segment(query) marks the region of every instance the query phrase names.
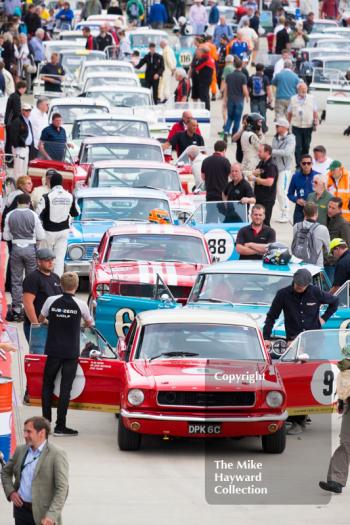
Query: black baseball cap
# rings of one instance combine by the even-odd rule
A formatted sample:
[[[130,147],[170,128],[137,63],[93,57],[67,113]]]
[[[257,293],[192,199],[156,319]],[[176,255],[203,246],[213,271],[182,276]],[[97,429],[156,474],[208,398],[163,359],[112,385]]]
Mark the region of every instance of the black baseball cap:
[[[312,281],[312,276],[309,270],[303,268],[298,270],[297,271],[293,277],[293,283],[294,283],[299,286],[305,287],[310,285]]]

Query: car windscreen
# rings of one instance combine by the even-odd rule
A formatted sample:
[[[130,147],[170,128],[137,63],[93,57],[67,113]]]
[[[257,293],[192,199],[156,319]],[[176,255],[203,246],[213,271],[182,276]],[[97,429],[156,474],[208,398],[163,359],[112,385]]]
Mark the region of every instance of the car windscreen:
[[[247,222],[248,218],[247,213],[247,204],[242,204],[238,201],[228,201],[226,202],[212,202],[202,203],[188,220],[188,225],[205,224],[218,223],[238,223]]]
[[[159,198],[103,197],[88,197],[78,199],[79,204],[81,211],[80,220],[91,220],[95,221],[104,220],[133,220],[148,221],[150,211],[159,208],[166,211],[170,214],[169,206],[167,201]]]
[[[72,139],[82,139],[86,137],[101,136],[133,136],[149,138],[150,134],[147,122],[140,121],[122,120],[100,119],[96,120],[76,120],[73,126],[72,133]]]
[[[181,191],[181,186],[177,172],[174,170],[167,169],[149,168],[110,167],[106,168],[96,168],[93,173],[91,183],[91,187],[151,187],[164,190],[177,192]]]
[[[159,162],[163,162],[162,149],[157,146],[141,144],[120,144],[116,143],[112,144],[101,144],[87,145],[85,149],[86,155],[84,162],[91,163],[99,161],[111,159],[126,160],[138,160]]]
[[[163,40],[167,40],[167,36],[162,34],[157,35],[144,33],[145,34],[135,34],[131,36],[132,42],[132,47],[148,47],[151,42],[156,44],[156,46],[159,46],[161,41]]]
[[[265,359],[256,330],[251,327],[222,324],[182,323],[165,323],[163,324],[151,324],[143,327],[139,343],[135,355],[136,359],[175,359],[187,358],[236,360],[265,361]]]
[[[108,106],[98,105],[94,106],[88,105],[70,105],[56,105],[51,108],[51,115],[55,113],[59,113],[62,117],[64,124],[73,124],[77,118],[82,116],[85,114],[95,114],[108,113],[109,111]]]
[[[350,70],[350,59],[343,60],[339,59],[337,60],[329,60],[325,61],[324,67],[332,69],[336,69],[341,71],[346,72]]]
[[[197,279],[188,302],[212,301],[225,302],[225,301],[240,304],[265,305],[271,304],[278,290],[291,284],[292,282],[292,276],[288,275],[281,275],[238,273],[230,273],[226,274],[222,273],[201,274]]]
[[[85,82],[84,87],[84,91],[90,89],[91,87],[121,85],[136,87],[139,85],[138,79],[131,76],[129,77],[122,77],[118,76],[108,77],[100,75],[100,77],[88,78]]]
[[[92,72],[106,72],[107,68],[105,64],[99,65],[94,64],[96,65],[90,66],[86,66],[84,69],[84,79]],[[126,63],[126,65],[121,65],[117,64],[119,65],[108,65],[108,72],[111,72],[130,73],[131,70]]]
[[[201,239],[190,235],[152,234],[126,234],[113,236],[110,241],[106,256],[105,261],[118,261],[128,259],[135,260],[171,262],[181,262],[193,264],[208,264],[208,257]]]
[[[106,100],[111,106],[116,107],[140,107],[147,106],[151,105],[151,96],[147,93],[134,93],[129,90],[122,91],[106,91],[96,92],[86,91],[86,97],[95,99],[98,97]]]

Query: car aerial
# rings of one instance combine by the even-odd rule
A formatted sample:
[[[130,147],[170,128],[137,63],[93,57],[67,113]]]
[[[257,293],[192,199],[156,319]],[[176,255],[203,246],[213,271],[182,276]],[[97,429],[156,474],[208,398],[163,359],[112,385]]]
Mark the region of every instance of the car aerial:
[[[126,108],[127,112],[130,112],[131,108],[136,107],[153,106],[153,100],[151,91],[147,88],[127,86],[129,87],[114,85],[116,86],[105,86],[102,92],[100,87],[93,87],[89,89],[81,95],[87,99],[101,100],[109,104],[119,115],[121,111],[126,112],[121,108]]]
[[[190,215],[194,210],[194,204],[192,198],[184,194],[176,168],[166,163],[147,163],[135,161],[119,161],[112,160],[106,161],[95,162],[92,167],[86,184],[91,187],[125,187],[134,188],[141,187],[149,187],[163,191],[167,194],[170,202],[171,208],[174,218],[183,218]]]
[[[68,244],[65,261],[65,270],[70,271],[75,271],[81,276],[88,276],[94,249],[97,248],[104,233],[117,221],[124,221],[131,222],[135,221],[148,222],[150,212],[155,209],[165,210],[172,219],[169,201],[166,195],[162,192],[155,190],[135,188],[131,189],[125,188],[84,188],[76,191],[75,195],[81,212],[79,216],[72,221],[68,237]]]
[[[281,453],[285,450],[286,439],[284,422],[288,415],[285,409],[287,396],[278,371],[264,347],[261,335],[255,322],[245,316],[223,312],[199,312],[194,310],[189,312],[179,311],[144,312],[136,317],[126,339],[121,339],[116,354],[103,340],[98,346],[92,341],[94,349],[79,358],[77,373],[70,396],[70,407],[75,408],[120,413],[118,429],[118,443],[121,450],[139,450],[143,435],[157,435],[168,440],[173,437],[190,438],[238,438],[253,436],[260,439],[264,453]],[[43,375],[46,359],[46,355],[27,354],[25,358],[25,371],[27,380],[29,405],[40,405]],[[57,378],[54,393],[56,399],[59,394],[59,378]]]
[[[161,224],[128,224],[113,227],[108,230],[102,239],[92,263],[90,274],[90,280],[91,300],[95,302],[97,298],[106,294],[121,296],[130,295],[139,299],[142,309],[142,294],[147,293],[149,297],[153,297],[153,289],[159,278],[164,284],[164,294],[181,303],[185,303],[191,290],[198,271],[206,265],[211,264],[211,259],[207,244],[203,235],[191,228]],[[116,341],[117,337],[127,325],[124,318],[122,325],[116,320],[114,334],[109,334],[110,340]],[[104,311],[105,318],[98,316],[99,329],[104,326],[109,314]],[[113,313],[113,319],[123,319],[118,315],[118,311]],[[104,307],[108,309],[108,296],[104,302]],[[90,303],[93,311],[96,305]],[[103,328],[100,333],[105,334]]]
[[[204,234],[209,246],[214,261],[224,261],[238,259],[239,256],[235,248],[237,234],[240,229],[248,224],[248,205],[235,201],[202,202],[188,219],[185,223],[193,228],[200,230]],[[203,199],[205,198],[203,193]]]
[[[84,93],[93,87],[99,87],[103,91],[105,87],[118,85],[126,87],[123,88],[127,91],[129,87],[136,87],[140,86],[140,82],[137,76],[133,73],[116,72],[112,71],[105,71],[102,75],[100,71],[95,72],[89,72],[85,75],[84,82],[80,91]]]
[[[51,159],[41,158],[37,158],[29,162],[28,174],[32,177],[34,187],[41,184],[42,177],[43,177],[48,169],[54,169],[61,173],[63,177],[63,186],[71,192],[78,185],[85,181],[91,168],[91,164],[97,161],[114,159],[125,160],[137,159],[143,162],[153,161],[162,162],[164,161],[163,151],[160,144],[157,140],[148,138],[140,137],[99,136],[97,137],[87,137],[81,143],[78,155],[75,159],[72,156],[73,145],[67,145],[59,143],[47,143],[43,146],[50,148],[51,155]]]

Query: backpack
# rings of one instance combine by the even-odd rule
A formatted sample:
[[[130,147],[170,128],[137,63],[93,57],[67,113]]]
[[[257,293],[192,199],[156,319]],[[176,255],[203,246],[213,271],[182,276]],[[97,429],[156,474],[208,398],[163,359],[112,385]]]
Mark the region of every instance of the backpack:
[[[296,257],[300,259],[304,262],[311,264],[316,264],[320,253],[316,251],[313,234],[316,229],[319,225],[319,223],[313,224],[310,228],[304,227],[302,222],[297,224],[297,228],[293,239],[291,248],[292,254]]]
[[[252,95],[255,97],[260,97],[265,95],[266,93],[264,88],[264,84],[263,77],[258,75],[254,75],[252,78]]]

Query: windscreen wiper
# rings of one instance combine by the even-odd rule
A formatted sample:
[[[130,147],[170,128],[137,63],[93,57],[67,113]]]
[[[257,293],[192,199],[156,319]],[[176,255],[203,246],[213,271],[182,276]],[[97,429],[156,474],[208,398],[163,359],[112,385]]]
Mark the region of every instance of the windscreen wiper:
[[[189,352],[183,351],[173,351],[171,352],[165,352],[152,357],[148,360],[151,361],[157,359],[163,356],[168,357],[195,357],[199,355],[198,353]]]
[[[199,298],[194,302],[200,302],[202,301],[207,302],[220,303],[225,304],[229,304],[233,306],[234,306],[234,303],[232,301],[219,299],[217,298],[211,298],[201,297],[203,298]]]

